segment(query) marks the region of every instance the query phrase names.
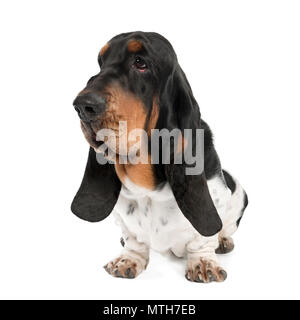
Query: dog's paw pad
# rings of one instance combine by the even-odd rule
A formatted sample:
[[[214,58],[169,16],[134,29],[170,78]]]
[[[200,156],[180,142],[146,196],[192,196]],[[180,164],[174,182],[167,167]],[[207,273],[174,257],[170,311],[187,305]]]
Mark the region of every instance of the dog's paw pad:
[[[206,283],[213,282],[222,282],[227,278],[227,274],[225,270],[218,266],[216,262],[200,258],[198,261],[194,260],[190,261],[188,261],[188,267],[185,275],[186,279],[192,282]]]

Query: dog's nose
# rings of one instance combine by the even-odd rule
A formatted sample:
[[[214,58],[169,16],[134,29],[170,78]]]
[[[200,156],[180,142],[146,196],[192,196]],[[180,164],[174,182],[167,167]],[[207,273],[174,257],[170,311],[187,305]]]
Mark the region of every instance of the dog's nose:
[[[86,92],[88,93],[78,95],[75,100],[74,99],[73,105],[79,116],[82,120],[87,121],[91,121],[101,114],[105,109],[106,107],[106,100],[98,94],[93,92]]]

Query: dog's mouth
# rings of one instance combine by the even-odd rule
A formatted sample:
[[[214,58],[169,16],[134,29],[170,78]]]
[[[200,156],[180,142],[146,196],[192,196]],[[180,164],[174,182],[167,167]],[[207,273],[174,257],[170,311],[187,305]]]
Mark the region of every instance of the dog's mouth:
[[[98,129],[97,131],[94,125],[93,127],[93,124],[89,122],[81,121],[81,128],[85,137],[87,141],[90,145],[92,147],[95,149],[98,149],[103,143],[103,141],[97,141],[97,133]]]
[[[105,123],[106,122],[100,119],[97,119],[97,121],[87,122],[81,120],[81,128],[86,139],[90,146],[94,148],[96,152],[97,152],[99,148],[103,143],[107,144],[108,148],[110,145],[107,139],[109,137],[99,134],[101,129],[108,129],[114,132],[114,135],[117,139],[119,136],[117,125],[112,126],[114,127],[106,128]]]

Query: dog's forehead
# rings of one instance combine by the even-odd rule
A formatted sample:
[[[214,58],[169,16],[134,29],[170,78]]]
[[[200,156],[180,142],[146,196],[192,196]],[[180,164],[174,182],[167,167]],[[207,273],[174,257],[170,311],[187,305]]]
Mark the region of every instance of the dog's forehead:
[[[167,53],[174,55],[175,53],[172,46],[168,40],[159,34],[150,32],[132,32],[130,33],[120,34],[114,37],[105,44],[101,49],[99,55],[104,56],[107,52],[107,55],[118,55],[120,58],[123,54],[130,53],[136,53],[144,50],[144,51],[153,55],[162,53],[169,54]]]

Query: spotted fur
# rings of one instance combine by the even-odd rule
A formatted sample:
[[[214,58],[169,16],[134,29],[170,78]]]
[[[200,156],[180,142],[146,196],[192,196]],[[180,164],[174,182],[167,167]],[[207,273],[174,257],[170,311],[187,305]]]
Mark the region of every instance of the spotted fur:
[[[223,254],[232,251],[234,246],[233,241],[230,237],[236,230],[237,221],[241,218],[242,212],[240,208],[243,207],[245,199],[244,192],[239,183],[230,176],[236,185],[236,190],[232,193],[221,173],[208,180],[209,191],[223,223],[223,228],[220,233],[212,237],[206,237],[202,236],[196,231],[188,220],[183,216],[170,187],[169,183],[162,184],[155,191],[137,186],[127,177],[122,186],[118,201],[113,212],[118,224],[122,230],[124,251],[135,252],[138,247],[145,256],[150,249],[163,253],[171,252],[180,257],[188,257],[187,273],[186,275],[189,281],[199,282],[222,281],[226,279],[226,273],[218,264],[216,253]],[[210,268],[211,276],[207,276],[207,272],[200,277],[200,274],[196,278],[194,268],[198,268],[198,265],[210,264],[213,260],[213,267]],[[132,207],[136,208],[133,213]]]

